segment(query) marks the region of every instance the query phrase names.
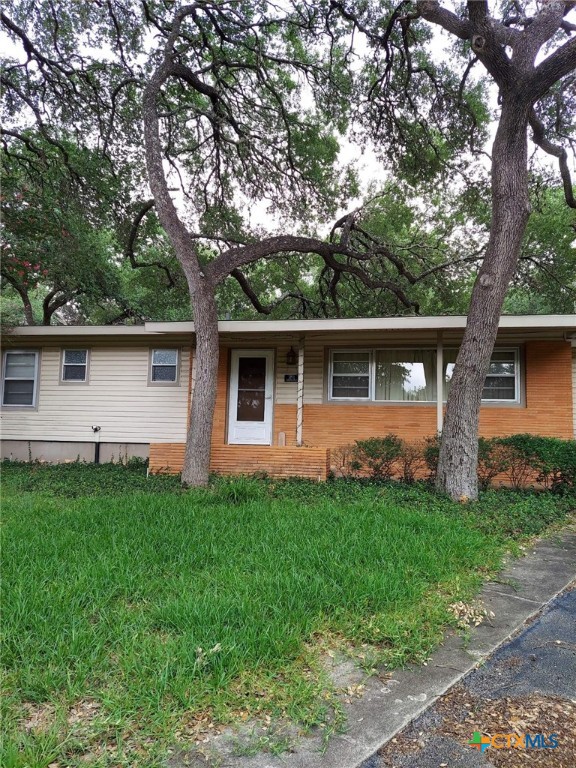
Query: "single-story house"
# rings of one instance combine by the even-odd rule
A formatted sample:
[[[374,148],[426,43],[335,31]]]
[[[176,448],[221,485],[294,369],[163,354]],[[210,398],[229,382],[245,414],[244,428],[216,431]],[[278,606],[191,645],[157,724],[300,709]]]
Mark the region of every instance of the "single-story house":
[[[223,321],[219,324],[221,347],[212,446],[212,470],[225,473],[264,471],[273,476],[294,475],[324,479],[330,466],[330,449],[364,438],[392,433],[413,441],[434,434],[442,428],[443,410],[455,358],[467,320],[464,316],[258,321]],[[101,462],[134,456],[149,457],[151,471],[177,471],[181,468],[194,383],[194,325],[189,322],[150,322],[140,326],[60,326],[16,327],[5,339],[2,363],[1,423],[1,456],[17,460],[94,460],[97,442]],[[490,436],[527,432],[570,439],[576,436],[576,315],[549,316],[503,316],[485,388],[480,420],[481,435]]]

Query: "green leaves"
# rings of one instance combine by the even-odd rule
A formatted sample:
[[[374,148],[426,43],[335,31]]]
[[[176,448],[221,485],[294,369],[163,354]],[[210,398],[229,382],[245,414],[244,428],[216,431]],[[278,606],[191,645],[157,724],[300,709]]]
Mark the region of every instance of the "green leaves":
[[[3,157],[3,183],[2,214],[5,238],[2,271],[3,282],[22,295],[35,293],[40,302],[44,303],[43,311],[36,310],[35,322],[49,322],[54,311],[70,301],[76,300],[79,311],[83,302],[99,297],[112,297],[117,289],[113,260],[114,248],[111,220],[101,207],[104,193],[99,183],[107,184],[105,171],[94,177],[94,156],[79,150],[66,137],[59,140],[68,157],[68,166],[59,165],[60,151],[35,134],[29,132],[28,140],[34,151],[19,150],[12,142]],[[92,177],[93,186],[80,180]]]

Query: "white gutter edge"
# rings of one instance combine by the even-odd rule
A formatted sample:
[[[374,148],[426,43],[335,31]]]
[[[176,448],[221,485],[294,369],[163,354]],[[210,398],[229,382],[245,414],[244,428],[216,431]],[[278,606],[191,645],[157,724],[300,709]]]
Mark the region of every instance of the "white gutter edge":
[[[240,333],[245,334],[323,332],[350,331],[436,331],[465,328],[467,316],[429,316],[425,317],[365,318],[316,320],[240,321],[219,321],[219,333],[229,334]],[[20,326],[12,329],[7,335],[20,336],[153,336],[160,334],[183,334],[190,335],[194,333],[194,324],[190,322],[150,322],[140,326]],[[567,336],[572,332],[576,335],[576,314],[570,315],[549,315],[501,316],[499,324],[500,329],[532,330],[551,329],[565,330]]]

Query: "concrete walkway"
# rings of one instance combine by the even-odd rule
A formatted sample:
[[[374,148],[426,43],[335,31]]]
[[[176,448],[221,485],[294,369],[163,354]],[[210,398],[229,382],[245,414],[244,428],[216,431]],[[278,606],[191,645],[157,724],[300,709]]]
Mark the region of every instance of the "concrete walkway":
[[[363,695],[346,702],[347,729],[345,733],[333,736],[323,753],[320,735],[300,738],[293,751],[276,756],[265,753],[248,756],[238,756],[238,741],[224,734],[216,738],[201,755],[197,752],[175,756],[167,763],[171,768],[213,766],[220,768],[360,768],[378,768],[389,764],[376,754],[381,747],[429,707],[443,694],[503,643],[528,620],[536,615],[576,577],[576,533],[573,528],[538,541],[525,557],[509,562],[496,581],[487,583],[479,596],[487,610],[495,615],[473,630],[466,642],[458,635],[450,633],[425,666],[396,671],[388,681],[373,677],[361,681],[365,684]],[[441,745],[428,762],[405,763],[411,768],[443,765],[439,757],[443,749]],[[485,760],[473,762],[481,754],[470,748],[466,767],[491,765]],[[340,673],[352,684],[360,682],[361,672],[344,668]],[[452,767],[461,764],[443,761]]]

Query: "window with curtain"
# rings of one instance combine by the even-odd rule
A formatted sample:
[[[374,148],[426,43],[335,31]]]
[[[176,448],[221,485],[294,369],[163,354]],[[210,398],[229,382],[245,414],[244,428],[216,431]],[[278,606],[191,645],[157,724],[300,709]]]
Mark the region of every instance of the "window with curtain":
[[[482,401],[488,401],[519,402],[519,374],[518,349],[495,349],[492,355],[489,370],[485,382],[482,395]],[[454,349],[444,349],[444,400],[447,398],[458,350]]]
[[[369,350],[333,350],[330,355],[328,394],[330,400],[356,400],[380,402],[412,402],[433,403],[437,402],[437,349],[373,349]],[[493,353],[482,393],[482,402],[520,403],[520,368],[518,348],[496,348]],[[443,348],[443,400],[447,398],[458,349]]]
[[[431,402],[436,400],[436,352],[432,350],[380,350],[375,353],[375,400],[392,401]]]

